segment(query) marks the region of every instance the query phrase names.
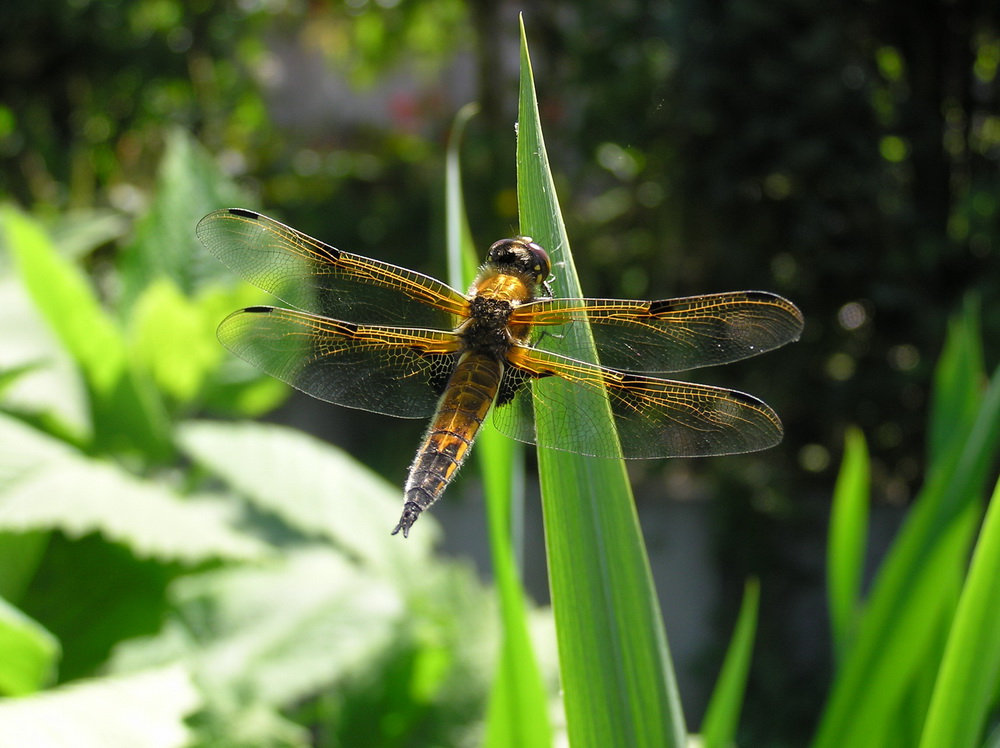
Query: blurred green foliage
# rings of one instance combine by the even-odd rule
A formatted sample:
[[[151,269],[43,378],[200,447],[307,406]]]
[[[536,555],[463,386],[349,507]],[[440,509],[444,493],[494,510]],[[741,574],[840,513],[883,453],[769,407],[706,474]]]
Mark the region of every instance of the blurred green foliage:
[[[856,424],[867,435],[874,501],[899,507],[916,495],[926,473],[929,384],[949,316],[970,289],[981,298],[987,367],[1000,349],[1000,80],[1000,8],[984,0],[934,4],[852,3],[830,6],[817,0],[547,2],[526,11],[550,156],[587,294],[652,298],[745,288],[776,290],[796,300],[808,319],[802,343],[707,377],[762,395],[786,420],[786,444],[763,459],[741,458],[641,466],[637,477],[655,485],[667,475],[690,474],[725,500],[715,503],[719,555],[734,592],[750,572],[763,580],[758,681],[751,677],[749,714],[789,713],[788,721],[760,720],[749,729],[775,745],[799,743],[813,729],[826,653],[812,653],[811,667],[791,673],[780,662],[794,619],[786,612],[821,575],[796,559],[802,546],[822,539],[834,468],[846,428]],[[177,468],[177,423],[200,413],[260,414],[282,399],[283,390],[232,363],[215,344],[210,327],[226,311],[257,299],[249,289],[235,288],[194,242],[193,225],[201,214],[221,205],[252,204],[334,244],[439,274],[444,133],[463,97],[480,99],[484,112],[470,125],[463,165],[471,224],[481,245],[515,230],[513,147],[516,24],[500,4],[447,0],[317,2],[44,1],[3,4],[0,18],[0,195],[31,213],[5,212],[8,249],[0,263],[0,278],[24,280],[5,337],[21,346],[19,358],[0,361],[0,390],[19,395],[9,413],[94,460],[112,462],[156,484]],[[405,464],[413,439],[385,446],[380,426],[345,412],[355,452],[376,466]],[[19,534],[4,593],[13,600],[49,541]],[[63,678],[90,671],[120,631],[68,656]],[[139,602],[123,631],[152,630],[157,607]],[[132,576],[162,593],[176,572],[141,568]],[[76,563],[72,543],[56,539],[53,560],[68,552],[65,569]],[[430,661],[406,655],[394,667],[418,671]],[[196,555],[204,564],[223,554],[209,542]],[[48,443],[34,456],[66,466]],[[73,461],[78,476],[94,466]]]
[[[205,413],[245,418],[271,410],[287,396],[287,388],[220,353],[214,332],[220,316],[261,296],[203,259],[201,247],[174,224],[188,225],[235,190],[188,135],[169,134],[154,197],[113,273],[120,292],[113,300],[100,299],[96,279],[83,272],[81,254],[68,253],[37,220],[8,204],[0,208],[0,243],[5,273],[0,289],[6,311],[0,331],[0,659],[0,696],[35,695],[22,701],[0,699],[0,744],[66,744],[63,732],[94,745],[303,746],[349,744],[383,745],[468,744],[475,740],[486,701],[494,626],[487,592],[465,565],[431,560],[430,546],[438,532],[433,518],[405,545],[387,533],[399,509],[397,489],[328,445],[289,428],[192,418]],[[47,687],[101,677],[42,697]]]

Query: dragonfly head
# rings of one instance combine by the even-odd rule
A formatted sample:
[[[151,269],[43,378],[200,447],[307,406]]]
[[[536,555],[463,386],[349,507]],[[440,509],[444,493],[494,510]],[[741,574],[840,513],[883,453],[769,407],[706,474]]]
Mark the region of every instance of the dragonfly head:
[[[551,271],[551,262],[546,251],[529,237],[524,236],[508,239],[503,239],[496,242],[490,247],[487,256],[487,261],[499,268],[512,268],[531,277],[536,284],[542,285],[549,276]]]

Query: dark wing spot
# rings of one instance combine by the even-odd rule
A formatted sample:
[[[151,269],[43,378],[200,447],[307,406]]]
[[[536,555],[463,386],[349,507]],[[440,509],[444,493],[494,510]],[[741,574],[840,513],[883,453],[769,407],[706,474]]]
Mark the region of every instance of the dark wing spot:
[[[446,390],[452,374],[457,364],[458,358],[457,354],[435,354],[432,356],[426,356],[431,360],[430,367],[430,384],[433,389],[438,395],[442,395]]]
[[[652,316],[656,316],[669,313],[675,311],[677,307],[674,299],[668,299],[664,300],[651,301],[648,306],[649,312]]]
[[[512,367],[505,368],[504,375],[499,387],[495,402],[495,406],[502,406],[510,403],[521,390],[528,385],[531,380],[537,377],[531,373],[521,369]]]
[[[228,210],[230,214],[255,220],[259,219],[262,216],[257,212],[241,208],[232,208]]]
[[[267,306],[254,306],[243,309],[243,312],[253,314],[267,314],[271,313],[275,311],[275,307]]]

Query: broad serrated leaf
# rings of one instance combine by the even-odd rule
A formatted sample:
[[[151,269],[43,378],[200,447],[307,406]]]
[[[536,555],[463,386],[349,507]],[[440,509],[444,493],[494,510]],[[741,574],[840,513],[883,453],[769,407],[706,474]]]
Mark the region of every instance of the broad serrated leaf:
[[[200,706],[201,698],[186,671],[178,665],[166,669],[125,676],[85,681],[34,696],[0,702],[0,745],[37,748],[183,748],[190,745],[192,734],[183,721]]]
[[[4,381],[0,394],[0,401],[7,410],[18,413],[43,415],[56,420],[77,440],[85,441],[91,438],[91,418],[86,390],[71,356],[62,347],[32,302],[26,290],[15,276],[0,277],[0,304],[6,312],[0,316],[0,371],[4,372]]]
[[[402,504],[401,488],[392,486],[339,450],[301,432],[285,427],[244,422],[236,424],[204,421],[184,423],[179,433],[182,446],[194,460],[224,480],[257,506],[275,514],[305,536],[328,538],[369,563],[397,575],[416,574],[415,566],[425,559],[438,529],[433,521],[427,523],[426,530],[402,543],[389,535]]]
[[[206,378],[220,365],[225,352],[218,343],[213,322],[207,319],[196,302],[180,293],[179,289],[167,278],[162,278],[147,286],[134,307],[129,331],[135,356],[142,366],[149,372],[159,388],[181,403],[191,403],[203,388]]]
[[[212,693],[239,695],[273,706],[288,706],[319,691],[363,666],[391,646],[406,610],[401,592],[330,549],[316,548],[289,552],[262,568],[244,567],[217,570],[176,580],[169,593],[185,632],[166,633],[175,639],[173,646]],[[154,654],[160,645],[155,639],[126,645],[117,655],[115,666],[121,668],[146,656],[142,650],[152,648]]]
[[[93,427],[94,448],[99,451],[142,453],[146,459],[164,459],[170,452],[169,425],[158,395],[148,382],[132,367],[121,330],[100,305],[95,292],[80,269],[57,253],[50,239],[36,222],[11,208],[0,212],[0,227],[4,230],[19,276],[38,310],[63,347],[77,364],[88,386]]]
[[[261,542],[235,529],[218,502],[195,501],[181,496],[155,483],[137,478],[113,463],[85,457],[63,443],[48,437],[6,416],[0,416],[0,531],[25,532],[37,530],[59,530],[74,538],[98,531],[108,539],[127,545],[137,556],[194,563],[214,558],[243,559],[258,557],[267,551]]]
[[[174,129],[168,132],[165,152],[159,168],[154,199],[149,211],[136,225],[135,235],[122,263],[122,309],[127,313],[148,284],[161,277],[167,277],[186,294],[192,295],[204,285],[219,280],[231,279],[231,275],[224,267],[205,252],[197,240],[194,231],[197,221],[212,209],[229,205],[247,205],[245,196],[230,179],[223,175],[208,153],[184,130]]]

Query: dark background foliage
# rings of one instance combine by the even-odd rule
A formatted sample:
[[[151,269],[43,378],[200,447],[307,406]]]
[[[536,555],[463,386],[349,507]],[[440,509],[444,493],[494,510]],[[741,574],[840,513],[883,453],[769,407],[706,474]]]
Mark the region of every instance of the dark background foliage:
[[[873,448],[875,496],[892,526],[893,508],[905,506],[922,477],[929,377],[951,313],[974,291],[986,311],[1000,308],[1000,83],[1000,5],[982,0],[924,4],[803,0],[549,2],[525,9],[549,149],[584,286],[590,295],[656,298],[744,288],[772,289],[796,301],[808,319],[799,345],[698,378],[742,388],[766,398],[784,418],[787,434],[782,448],[756,457],[636,465],[637,495],[710,495],[713,545],[727,585],[736,590],[750,573],[763,577],[764,615],[746,729],[775,741],[808,735],[828,654],[814,644],[790,666],[782,655],[791,628],[822,625],[820,567],[827,503],[846,426],[861,425]],[[517,61],[515,5],[478,0],[318,3],[43,0],[3,5],[0,21],[0,193],[46,216],[95,206],[121,218],[140,214],[148,201],[168,127],[189,129],[257,198],[257,207],[338,246],[441,274],[443,149],[452,116],[468,100],[481,102],[463,151],[467,206],[478,243],[515,233],[513,150]],[[294,400],[282,414],[331,437],[394,480],[400,478],[422,424],[393,424],[389,441],[384,420]],[[984,314],[987,365],[996,364],[1000,315]],[[115,243],[88,258],[97,274]],[[758,717],[780,710],[789,714],[781,723]],[[705,669],[715,671],[720,653],[709,652]]]

